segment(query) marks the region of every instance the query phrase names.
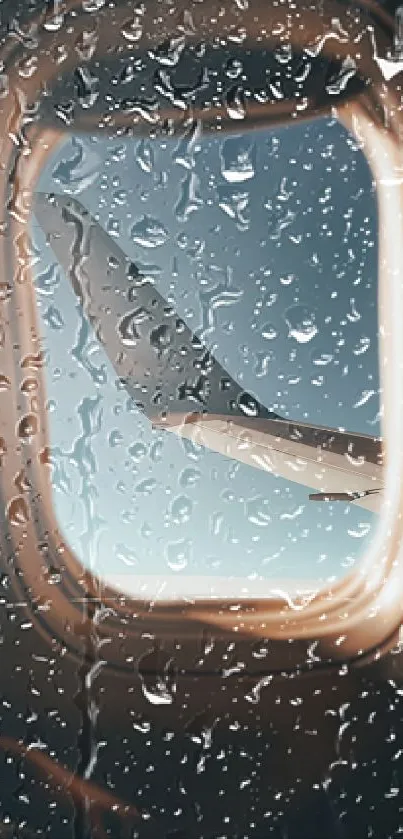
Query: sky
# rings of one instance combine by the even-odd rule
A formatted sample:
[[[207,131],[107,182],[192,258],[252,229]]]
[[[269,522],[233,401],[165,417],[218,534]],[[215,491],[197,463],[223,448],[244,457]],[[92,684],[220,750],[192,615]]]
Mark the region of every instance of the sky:
[[[153,266],[156,287],[233,377],[265,406],[288,418],[377,436],[380,432],[377,327],[377,223],[376,194],[365,158],[350,135],[334,119],[319,120],[228,137],[191,135],[167,140],[70,136],[49,161],[37,188],[76,196],[134,262]],[[109,581],[119,575],[121,587],[139,585],[138,578],[151,574],[159,592],[166,579],[191,596],[203,587],[225,582],[238,594],[265,593],[278,580],[333,580],[348,572],[367,545],[377,519],[369,512],[344,503],[309,504],[308,490],[153,429],[124,390],[116,387],[116,374],[75,299],[70,283],[51,251],[39,226],[32,224],[38,255],[36,284],[44,339],[48,351],[47,382],[51,442],[55,449],[54,502],[61,528],[80,559]]]

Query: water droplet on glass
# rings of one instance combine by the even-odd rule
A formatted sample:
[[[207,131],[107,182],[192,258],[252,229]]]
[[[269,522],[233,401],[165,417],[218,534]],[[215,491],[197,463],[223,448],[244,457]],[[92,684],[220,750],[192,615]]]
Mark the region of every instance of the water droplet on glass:
[[[60,273],[56,264],[51,264],[47,269],[36,276],[35,281],[35,286],[38,293],[42,295],[52,295],[54,291],[60,283]]]
[[[0,99],[4,98],[8,95],[9,91],[9,82],[8,75],[4,73],[0,73]]]
[[[160,660],[163,657],[155,650],[145,654],[139,659],[138,666],[138,670],[141,681],[142,692],[146,699],[153,705],[172,704],[176,691],[176,679],[173,659],[169,658],[164,662]]]
[[[189,540],[181,539],[179,541],[168,543],[165,549],[165,554],[168,567],[175,572],[182,571],[187,567],[190,561],[192,549],[191,543]]]
[[[220,152],[221,172],[226,181],[230,183],[240,183],[252,179],[255,174],[255,145],[244,138],[236,137],[231,137],[223,142]]]
[[[15,526],[24,526],[29,520],[29,511],[27,503],[22,496],[17,496],[8,503],[6,511],[9,522]]]
[[[195,486],[201,478],[201,474],[199,470],[189,467],[184,469],[181,473],[179,477],[179,481],[180,485],[184,488],[190,488]]]
[[[369,523],[360,522],[357,528],[353,529],[348,529],[348,533],[351,537],[356,538],[362,538],[368,535],[371,529],[371,524]]]
[[[19,65],[19,75],[23,78],[31,78],[35,73],[37,69],[38,65],[38,60],[36,56],[29,56],[21,61]]]
[[[155,329],[151,331],[150,336],[150,343],[159,354],[168,348],[172,342],[173,338],[171,329],[166,324],[162,324]]]
[[[121,341],[125,346],[131,347],[135,346],[140,337],[136,327],[139,323],[138,318],[138,310],[134,310],[123,316],[118,322],[117,327],[118,334]]]
[[[35,414],[27,414],[21,418],[18,424],[18,435],[21,439],[28,440],[38,433],[38,420]]]
[[[143,138],[136,147],[135,156],[136,161],[140,167],[144,172],[149,173],[152,171],[154,164],[154,153],[152,145]]]
[[[48,307],[43,316],[44,321],[46,325],[55,330],[59,330],[63,329],[64,325],[64,321],[61,312],[53,305]]]
[[[299,344],[307,343],[313,339],[318,333],[318,328],[315,321],[315,314],[305,306],[297,305],[288,309],[285,314],[285,320],[289,329],[289,337],[294,338]]]
[[[82,6],[83,10],[89,13],[95,12],[99,10],[104,7],[106,0],[82,0]]]
[[[74,78],[77,96],[77,98],[81,106],[85,109],[91,108],[97,101],[99,94],[99,79],[85,66],[80,66],[74,72]]]
[[[227,63],[225,68],[225,72],[228,78],[233,79],[238,78],[242,74],[243,70],[243,64],[239,59],[235,58],[230,58]]]
[[[196,162],[195,155],[201,151],[201,146],[199,142],[201,132],[200,121],[192,119],[189,126],[187,127],[176,148],[173,154],[173,160],[179,165],[189,170],[194,169]]]
[[[273,324],[267,323],[262,327],[261,332],[262,337],[266,339],[267,340],[273,340],[277,337],[278,333],[277,330]]]
[[[164,225],[154,218],[145,215],[142,219],[132,226],[131,231],[131,237],[134,243],[146,248],[155,248],[164,244],[168,238],[168,232]]]
[[[243,231],[248,229],[250,221],[249,212],[249,194],[245,192],[232,191],[230,192],[220,189],[219,198],[219,206],[226,214],[228,216],[234,220],[238,229]]]
[[[263,498],[260,496],[256,496],[248,501],[246,504],[246,512],[248,520],[254,525],[260,527],[265,527],[271,522],[270,507],[268,499]]]
[[[186,523],[190,519],[192,512],[193,505],[191,500],[186,496],[182,495],[173,500],[171,507],[171,514],[173,521],[177,524],[181,524]]]
[[[80,34],[75,43],[75,49],[79,57],[84,61],[89,61],[95,53],[98,41],[98,31],[93,27],[92,29],[86,29]]]
[[[24,369],[30,369],[37,370],[43,367],[45,363],[46,358],[44,352],[40,351],[41,352],[29,354],[24,357],[21,362],[21,367]]]
[[[24,379],[21,385],[21,392],[25,394],[35,392],[38,388],[38,380],[32,377],[27,377],[29,378]]]
[[[180,37],[171,39],[161,44],[155,49],[151,49],[149,52],[150,56],[161,65],[172,67],[177,65],[184,49],[186,44],[185,38],[181,35]]]
[[[325,87],[328,94],[335,95],[340,95],[346,88],[350,79],[356,75],[357,69],[356,63],[352,57],[349,56],[343,60],[339,72],[331,77]]]
[[[312,363],[318,366],[327,366],[332,362],[334,357],[333,354],[328,352],[319,350],[320,351],[314,351],[311,356]]]
[[[140,482],[135,488],[136,493],[145,496],[149,496],[154,490],[157,486],[157,481],[151,477]]]
[[[49,585],[59,585],[62,580],[62,576],[61,572],[59,568],[53,566],[49,566],[46,570],[45,576],[47,581]]]
[[[135,462],[140,462],[146,455],[148,450],[146,445],[142,442],[138,442],[133,444],[129,448],[129,453]]]
[[[180,188],[180,196],[175,208],[175,213],[178,220],[182,222],[186,222],[189,216],[196,211],[203,205],[203,201],[197,192],[199,185],[199,178],[193,173],[191,173],[182,180]]]
[[[114,551],[117,559],[125,565],[129,567],[135,567],[138,563],[138,559],[134,551],[130,549],[122,543],[115,544]]]
[[[243,120],[246,115],[246,109],[244,91],[242,87],[237,85],[231,88],[227,93],[225,100],[226,109],[229,117],[234,120]]]
[[[369,337],[362,336],[355,345],[353,349],[353,353],[358,356],[363,354],[369,349],[371,342]]]
[[[75,195],[79,194],[94,184],[98,178],[100,173],[100,159],[96,153],[90,148],[89,143],[75,137],[71,138],[70,152],[70,156],[66,156],[60,161],[55,166],[52,173],[53,180],[62,187],[64,192],[71,195]]]
[[[124,38],[130,43],[136,43],[141,39],[143,30],[141,20],[139,16],[136,16],[129,20],[124,23],[121,31]]]
[[[359,398],[358,399],[353,405],[354,408],[358,408],[363,406],[364,405],[375,395],[375,391],[372,389],[364,389],[361,393]]]
[[[246,392],[245,392],[240,395],[238,402],[238,405],[242,413],[246,416],[251,417],[255,417],[259,416],[259,403],[253,396]]]
[[[11,299],[12,293],[12,287],[9,282],[3,281],[5,282],[0,282],[0,301],[2,302],[6,302]]]

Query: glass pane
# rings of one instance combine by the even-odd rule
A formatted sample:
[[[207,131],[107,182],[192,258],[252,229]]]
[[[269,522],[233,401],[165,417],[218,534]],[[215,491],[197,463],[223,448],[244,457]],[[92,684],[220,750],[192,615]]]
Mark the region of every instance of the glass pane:
[[[38,254],[36,285],[47,359],[48,410],[54,463],[53,480],[55,510],[62,530],[82,563],[124,590],[152,597],[197,596],[265,596],[273,586],[308,587],[340,578],[350,570],[365,550],[378,517],[372,510],[344,500],[309,500],[319,488],[302,483],[301,464],[294,458],[287,476],[261,469],[152,425],[149,414],[156,391],[165,384],[135,370],[126,386],[119,372],[151,349],[170,375],[171,332],[164,321],[171,316],[173,332],[195,335],[247,397],[243,406],[244,428],[270,412],[290,421],[377,437],[380,431],[377,329],[377,226],[376,191],[366,160],[352,137],[333,119],[320,119],[300,124],[231,136],[199,135],[194,125],[183,138],[145,139],[71,136],[57,149],[42,173],[37,192],[65,196],[64,232],[74,229],[74,245],[67,266],[57,259],[58,222],[47,226],[38,214],[32,225]],[[88,318],[72,286],[85,276],[88,253],[97,246],[110,248],[91,284],[90,300],[83,299]],[[86,210],[99,223],[89,243],[80,246],[80,213]],[[111,339],[120,342],[120,359],[91,314],[91,305],[108,317]],[[377,488],[378,467],[362,456],[362,469],[368,471],[368,488]],[[184,348],[184,376],[178,372],[178,386],[195,379],[191,352],[188,371]],[[339,492],[367,489],[362,475],[355,486],[340,484]],[[123,315],[112,320],[115,295],[121,296]],[[187,386],[184,410],[191,410],[195,392]],[[204,355],[206,366],[196,381],[207,384],[209,359]],[[149,306],[140,305],[137,289],[145,289]],[[161,297],[166,301],[163,323],[158,323]],[[354,446],[349,445],[346,460],[356,461]],[[155,398],[155,416],[161,410]]]

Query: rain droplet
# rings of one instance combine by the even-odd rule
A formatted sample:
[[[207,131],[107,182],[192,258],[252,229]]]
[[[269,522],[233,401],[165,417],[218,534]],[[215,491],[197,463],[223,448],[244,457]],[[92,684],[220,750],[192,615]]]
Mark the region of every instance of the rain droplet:
[[[146,455],[148,450],[146,445],[142,442],[138,442],[133,444],[129,448],[129,453],[135,462],[140,462]]]
[[[64,321],[60,311],[54,306],[49,306],[45,312],[43,316],[44,321],[46,325],[55,330],[59,330],[63,329],[64,325]]]
[[[318,328],[315,322],[315,314],[304,306],[297,305],[288,309],[285,315],[285,320],[289,329],[289,337],[294,338],[299,344],[307,343],[313,339],[318,333]]]
[[[353,408],[357,408],[361,407],[367,403],[371,397],[375,395],[375,391],[373,390],[363,390],[361,395],[359,399],[354,403]]]
[[[11,500],[7,506],[6,514],[10,523],[15,526],[24,526],[29,520],[29,511],[27,503],[22,496],[17,496]]]
[[[238,229],[243,231],[248,229],[250,221],[249,214],[249,194],[246,192],[232,192],[229,195],[225,190],[220,190],[220,195],[219,206],[226,214],[235,221]]]
[[[196,164],[195,157],[196,153],[200,152],[201,148],[199,141],[201,132],[200,121],[196,120],[192,120],[189,127],[187,127],[176,148],[173,154],[173,158],[176,163],[189,170],[194,169]]]
[[[27,369],[32,369],[37,370],[43,367],[45,360],[45,355],[43,352],[39,352],[35,354],[29,354],[24,357],[21,362],[21,367],[24,369],[29,368]]]
[[[228,78],[233,79],[238,78],[242,74],[243,70],[243,64],[239,59],[235,58],[230,58],[227,63],[225,68],[225,72]]]
[[[181,539],[179,541],[168,543],[165,549],[165,552],[167,564],[170,569],[177,572],[182,571],[188,566],[191,556],[192,547],[190,540]]]
[[[139,659],[138,666],[138,670],[141,681],[142,691],[147,700],[153,705],[172,704],[176,690],[175,674],[173,664],[173,659],[168,659],[163,666],[160,665],[158,652],[154,650],[145,654]],[[154,672],[159,668],[161,672]]]
[[[346,88],[350,79],[356,75],[357,69],[356,63],[351,56],[347,56],[343,61],[340,69],[337,75],[333,75],[326,85],[325,90],[332,95],[337,95],[343,92]]]
[[[99,10],[104,7],[106,0],[82,0],[82,6],[83,10],[89,13],[95,12]]]
[[[137,322],[137,310],[128,313],[121,318],[117,325],[117,330],[121,341],[125,346],[134,347],[140,336],[136,328]]]
[[[28,377],[23,381],[20,388],[22,393],[26,394],[34,392],[38,389],[38,380],[32,377]]]
[[[22,417],[18,424],[18,435],[21,439],[28,440],[38,433],[38,421],[37,416],[31,413],[26,415]]]
[[[161,223],[156,219],[145,215],[141,220],[132,226],[131,231],[131,237],[134,243],[146,248],[155,248],[164,244],[168,238],[168,232],[162,223]]]
[[[255,417],[259,416],[259,403],[253,396],[246,392],[243,392],[238,400],[238,404],[239,408],[244,415],[250,417]]]
[[[62,580],[62,576],[61,572],[59,568],[53,566],[49,566],[46,570],[46,580],[49,585],[56,585],[60,584]]]
[[[189,216],[196,211],[203,205],[203,201],[197,192],[199,185],[199,180],[194,173],[190,173],[181,181],[181,193],[175,208],[175,213],[178,220],[182,222],[186,222]]]
[[[12,293],[12,289],[11,285],[7,282],[0,282],[0,302],[4,302],[8,301],[11,297]]]
[[[157,481],[152,478],[142,480],[136,487],[135,490],[138,494],[146,496],[150,495],[157,486]]]
[[[195,486],[201,478],[201,474],[199,470],[189,467],[184,469],[181,473],[179,477],[179,481],[180,485],[184,488],[190,488]]]
[[[114,551],[116,556],[118,560],[122,562],[129,567],[133,567],[138,564],[138,559],[135,553],[131,550],[125,545],[121,543],[115,545]]]
[[[332,353],[322,351],[313,352],[311,357],[312,363],[318,366],[326,366],[331,363],[334,357]]]
[[[168,40],[161,44],[155,49],[149,51],[150,56],[161,65],[172,67],[177,65],[184,49],[186,44],[185,38],[182,36]]]
[[[54,291],[60,283],[60,273],[57,264],[53,264],[44,271],[36,276],[35,281],[35,286],[38,293],[44,295],[52,295]]]
[[[38,60],[37,56],[29,56],[21,61],[19,67],[19,75],[23,78],[31,78],[35,73],[37,69],[38,65]]]
[[[226,181],[230,183],[240,183],[252,179],[255,174],[255,148],[254,144],[246,143],[244,138],[232,137],[223,142],[220,152],[221,172]]]
[[[176,498],[172,503],[171,508],[171,513],[173,521],[177,524],[181,524],[186,523],[190,519],[192,512],[193,505],[191,500],[187,496],[181,495]]]
[[[79,194],[94,184],[99,177],[101,161],[97,154],[90,148],[88,143],[74,137],[71,139],[71,152],[69,157],[64,157],[54,168],[52,175],[54,181],[62,187],[64,192],[71,195],[75,195]]]
[[[4,98],[8,95],[9,91],[9,82],[8,75],[4,73],[0,73],[0,99]]]
[[[246,512],[248,520],[254,525],[260,527],[265,527],[270,523],[271,519],[268,499],[265,499],[260,496],[257,496],[246,503]]]
[[[99,79],[90,71],[88,67],[83,66],[75,69],[74,78],[78,101],[83,108],[86,109],[92,108],[99,96]]]
[[[262,337],[266,339],[267,340],[273,340],[277,337],[278,333],[276,329],[273,324],[267,323],[262,327],[261,332]]]
[[[234,120],[243,120],[246,115],[246,111],[244,91],[242,87],[237,85],[231,88],[227,93],[225,100],[226,109],[229,117]]]
[[[84,61],[89,61],[94,54],[97,46],[98,38],[97,30],[95,29],[87,29],[82,32],[77,39],[75,45],[75,49],[80,58]]]
[[[354,348],[353,349],[353,353],[358,356],[363,354],[369,349],[371,342],[369,337],[362,336],[356,344]]]
[[[121,31],[124,38],[130,43],[136,43],[141,39],[143,31],[142,24],[139,16],[135,16],[133,19],[128,20],[124,23]]]
[[[362,538],[368,535],[371,529],[371,524],[367,523],[359,522],[357,529],[348,529],[348,533],[351,537],[356,538]]]
[[[153,148],[150,143],[143,139],[138,143],[136,148],[135,155],[135,159],[138,164],[142,170],[147,173],[151,172],[154,166],[154,153]]]
[[[171,329],[165,324],[163,324],[151,331],[150,336],[150,342],[152,346],[156,349],[158,353],[161,353],[169,347],[172,342],[173,338]]]
[[[282,276],[280,279],[280,283],[285,286],[291,285],[294,281],[296,278],[294,274],[289,274]]]

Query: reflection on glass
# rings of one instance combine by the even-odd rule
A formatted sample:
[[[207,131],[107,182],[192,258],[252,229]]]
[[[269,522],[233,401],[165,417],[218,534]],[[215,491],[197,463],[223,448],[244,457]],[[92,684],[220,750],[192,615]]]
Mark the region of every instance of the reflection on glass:
[[[169,371],[170,332],[137,303],[135,288],[144,285],[166,300],[165,318],[171,316],[187,335],[196,335],[238,387],[252,398],[241,413],[252,422],[255,404],[268,417],[277,415],[290,421],[377,437],[381,433],[377,346],[377,226],[375,189],[365,158],[350,135],[335,120],[324,120],[235,136],[200,136],[194,127],[185,137],[161,140],[72,136],[54,153],[42,175],[37,191],[75,198],[109,236],[110,252],[91,281],[98,293],[85,301],[86,315],[54,245],[61,229],[45,230],[39,214],[32,223],[38,255],[36,285],[47,356],[47,379],[49,420],[54,462],[53,482],[55,509],[63,532],[82,562],[124,589],[153,597],[209,595],[265,596],[274,584],[314,586],[346,575],[362,554],[378,518],[372,509],[342,500],[309,500],[321,488],[309,486],[294,480],[258,468],[152,425],[149,407],[162,382],[136,377],[134,362],[146,345]],[[122,298],[122,310],[132,316],[109,324],[113,352],[91,311],[95,308],[108,318],[114,295]],[[82,249],[80,268],[84,271],[97,236]],[[133,372],[126,388],[118,365]],[[121,252],[132,270],[122,275]],[[188,390],[183,411],[193,409]],[[147,417],[137,405],[148,404]],[[362,481],[348,491],[365,489]]]

